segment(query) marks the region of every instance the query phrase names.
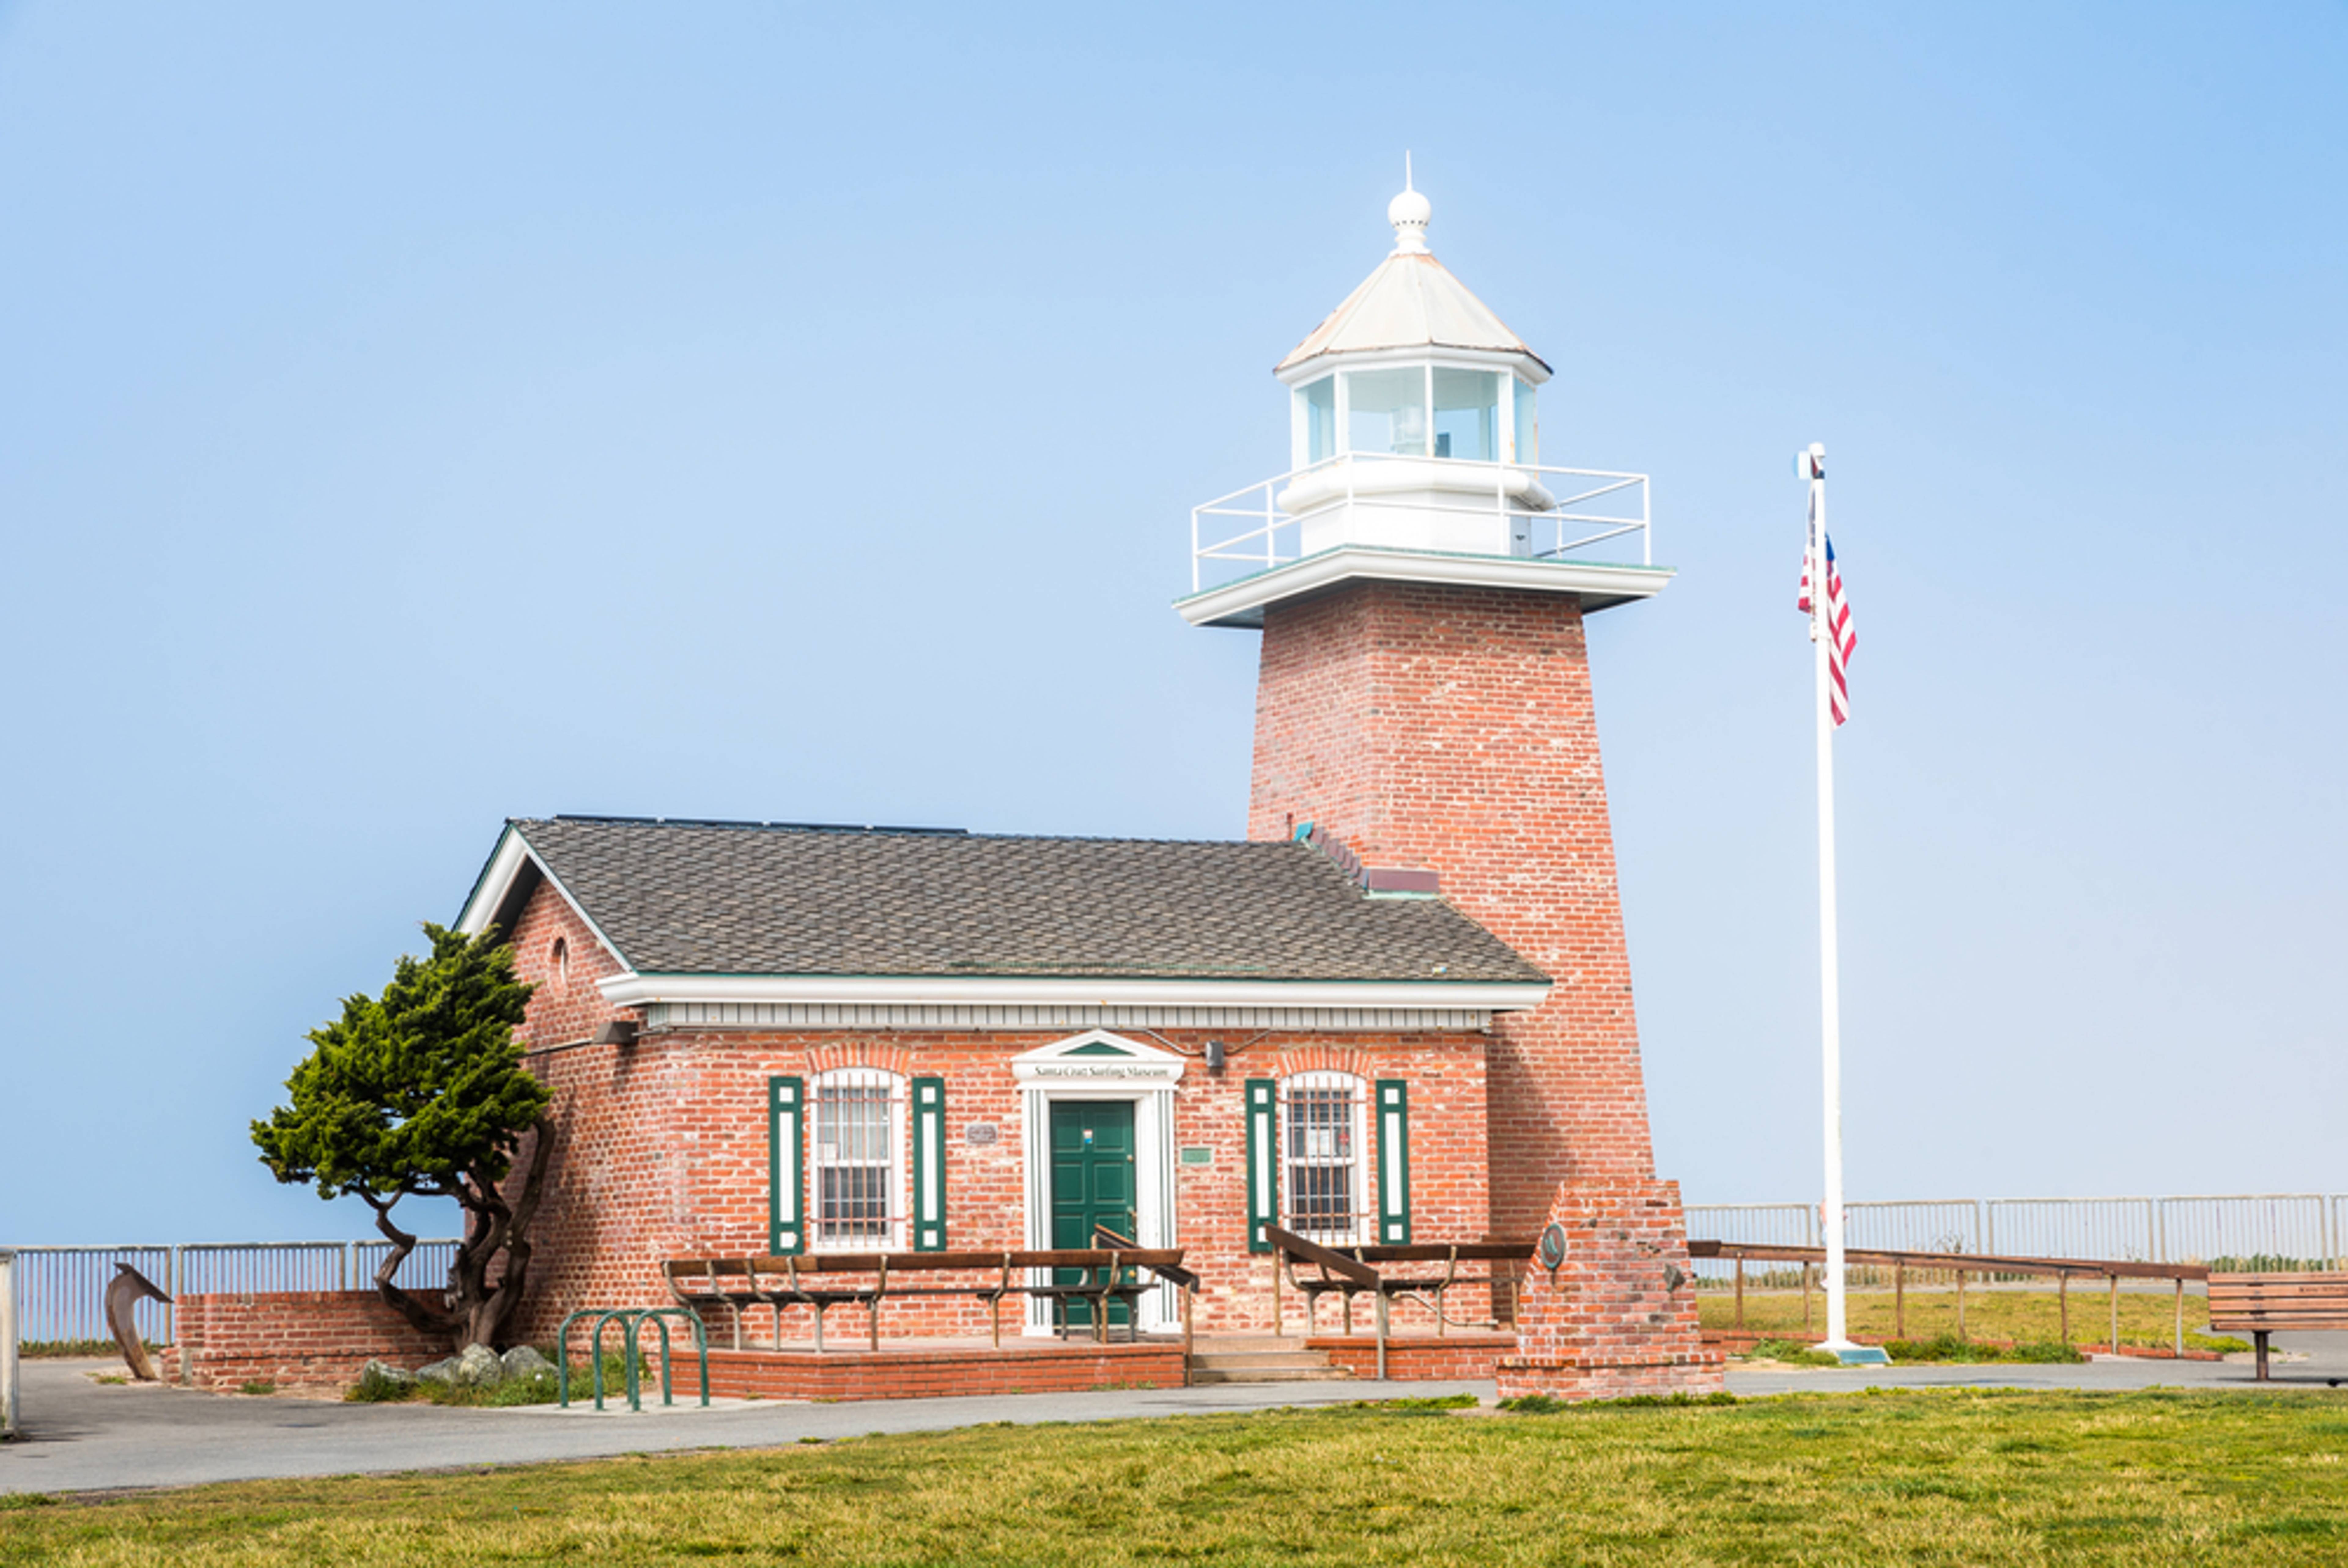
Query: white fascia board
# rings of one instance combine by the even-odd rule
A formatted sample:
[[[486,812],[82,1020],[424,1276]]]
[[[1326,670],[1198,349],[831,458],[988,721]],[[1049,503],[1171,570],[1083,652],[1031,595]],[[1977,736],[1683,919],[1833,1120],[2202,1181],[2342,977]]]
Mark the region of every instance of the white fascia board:
[[[1283,370],[1275,369],[1275,377],[1292,389],[1340,369],[1359,370],[1433,364],[1443,367],[1510,370],[1539,386],[1553,374],[1546,364],[1530,353],[1427,344],[1375,350],[1326,350]]]
[[[1548,982],[1285,981],[1204,979],[1109,979],[1007,977],[877,977],[675,975],[628,973],[598,982],[602,995],[613,1006],[634,1008],[656,1002],[1027,1007],[1080,1006],[1340,1009],[1441,1009],[1510,1011],[1538,1007],[1552,989]]]
[[[1176,600],[1175,608],[1190,625],[1259,625],[1264,606],[1324,589],[1354,578],[1452,586],[1493,588],[1572,594],[1608,604],[1650,598],[1662,591],[1676,573],[1669,568],[1399,549],[1363,545],[1344,545]]]
[[[480,935],[525,866],[534,866],[548,885],[552,886],[613,959],[627,969],[629,962],[577,899],[530,847],[517,827],[509,822],[498,847],[453,928],[469,938]]]

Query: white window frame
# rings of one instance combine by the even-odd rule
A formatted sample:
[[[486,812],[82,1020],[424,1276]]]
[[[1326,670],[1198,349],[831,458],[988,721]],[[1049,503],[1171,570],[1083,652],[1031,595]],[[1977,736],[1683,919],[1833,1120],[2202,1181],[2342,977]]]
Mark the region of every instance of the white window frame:
[[[1368,1115],[1369,1081],[1355,1074],[1338,1071],[1315,1071],[1288,1075],[1280,1081],[1278,1112],[1280,1169],[1279,1206],[1282,1225],[1324,1245],[1370,1245],[1375,1238],[1378,1220],[1370,1153]],[[1294,1147],[1297,1129],[1292,1110],[1300,1095],[1334,1091],[1344,1093],[1350,1101],[1350,1153],[1342,1163]],[[1348,1165],[1351,1171],[1348,1223],[1344,1229],[1306,1228],[1294,1206],[1298,1196],[1295,1173],[1300,1164]]]
[[[852,1067],[829,1070],[810,1078],[808,1088],[805,1200],[808,1251],[816,1252],[898,1251],[905,1249],[911,1192],[908,1082],[902,1076],[879,1068]],[[886,1210],[878,1235],[862,1228],[869,1221],[826,1219],[823,1173],[851,1162],[825,1160],[825,1091],[843,1089],[881,1090],[886,1093],[887,1132]],[[832,1226],[859,1226],[854,1234],[835,1234]]]

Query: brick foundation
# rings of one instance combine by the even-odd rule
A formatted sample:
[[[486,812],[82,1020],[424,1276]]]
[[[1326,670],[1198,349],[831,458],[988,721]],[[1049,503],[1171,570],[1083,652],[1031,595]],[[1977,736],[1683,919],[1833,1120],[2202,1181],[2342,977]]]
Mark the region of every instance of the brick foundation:
[[[340,1393],[355,1383],[367,1360],[378,1358],[409,1369],[451,1354],[449,1341],[418,1332],[372,1291],[194,1295],[180,1296],[175,1303],[178,1344],[164,1353],[160,1372],[165,1380],[216,1391],[232,1391],[248,1383],[267,1382],[282,1391]]]
[[[812,1352],[716,1349],[709,1352],[712,1396],[836,1400],[1081,1392],[1102,1389],[1178,1388],[1185,1383],[1185,1360],[1179,1344],[1007,1344],[999,1350],[985,1347]],[[678,1399],[697,1395],[697,1375],[689,1357],[679,1355],[676,1363]]]
[[[1441,1337],[1419,1336],[1389,1338],[1387,1342],[1387,1376],[1390,1380],[1435,1381],[1478,1379],[1494,1378],[1497,1360],[1515,1353],[1518,1344],[1515,1335],[1469,1332]],[[1375,1337],[1358,1336],[1316,1337],[1306,1341],[1309,1349],[1327,1353],[1333,1364],[1345,1368],[1360,1378],[1374,1378],[1377,1374],[1377,1348]]]

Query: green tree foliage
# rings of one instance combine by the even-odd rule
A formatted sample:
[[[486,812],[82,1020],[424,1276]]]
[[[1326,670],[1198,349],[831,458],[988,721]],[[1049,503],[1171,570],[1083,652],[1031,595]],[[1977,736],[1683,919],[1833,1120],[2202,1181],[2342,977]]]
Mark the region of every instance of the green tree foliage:
[[[314,1184],[323,1200],[355,1194],[374,1208],[377,1227],[395,1244],[375,1277],[381,1296],[423,1331],[448,1335],[457,1346],[496,1345],[525,1287],[530,1255],[530,1233],[552,1143],[549,1090],[527,1072],[516,1031],[533,988],[512,976],[512,953],[493,930],[471,938],[427,922],[428,958],[403,957],[380,998],[346,998],[340,1018],[309,1032],[314,1049],[286,1081],[291,1102],[251,1127],[263,1161],[281,1183]],[[392,1282],[417,1239],[394,1223],[393,1207],[407,1195],[455,1197],[468,1221],[444,1298],[413,1296]],[[525,1142],[530,1154],[518,1182],[510,1179]]]

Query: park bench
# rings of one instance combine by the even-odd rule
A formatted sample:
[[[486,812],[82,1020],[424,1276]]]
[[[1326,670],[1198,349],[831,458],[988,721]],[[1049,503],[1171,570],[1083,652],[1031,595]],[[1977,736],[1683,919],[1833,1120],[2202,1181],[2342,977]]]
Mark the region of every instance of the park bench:
[[[1317,1300],[1333,1293],[1340,1298],[1343,1331],[1352,1335],[1352,1301],[1356,1294],[1372,1296],[1379,1347],[1379,1376],[1383,1378],[1391,1303],[1414,1297],[1431,1308],[1439,1336],[1450,1326],[1498,1328],[1489,1319],[1457,1325],[1447,1313],[1447,1294],[1457,1286],[1509,1286],[1512,1308],[1521,1266],[1530,1259],[1535,1242],[1499,1240],[1328,1246],[1277,1225],[1267,1225],[1265,1233],[1276,1250],[1274,1286],[1275,1331],[1279,1317],[1279,1290],[1282,1278],[1307,1301],[1308,1336],[1317,1329]]]
[[[2212,1273],[2208,1276],[2208,1304],[2212,1332],[2227,1333],[2250,1332],[2254,1337],[2257,1380],[2269,1379],[2269,1335],[2281,1330],[2307,1331],[2348,1330],[2348,1273],[2270,1274]]]
[[[1069,1302],[1088,1302],[1096,1339],[1106,1344],[1109,1303],[1123,1301],[1130,1326],[1137,1320],[1138,1299],[1162,1279],[1183,1288],[1186,1329],[1198,1276],[1182,1267],[1179,1248],[1084,1248],[986,1251],[901,1252],[671,1259],[664,1265],[664,1276],[675,1299],[693,1309],[722,1308],[731,1315],[733,1346],[740,1349],[743,1309],[764,1306],[775,1310],[778,1344],[782,1308],[803,1306],[813,1310],[816,1351],[823,1352],[825,1315],[834,1307],[855,1304],[867,1309],[870,1348],[879,1349],[880,1308],[886,1300],[927,1296],[966,1296],[988,1303],[993,1343],[1000,1348],[1000,1304],[1005,1296],[1023,1295],[1050,1301],[1056,1330],[1066,1334]],[[1083,1270],[1074,1282],[1035,1281],[1035,1271]]]

